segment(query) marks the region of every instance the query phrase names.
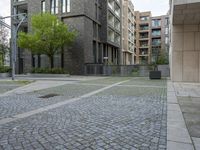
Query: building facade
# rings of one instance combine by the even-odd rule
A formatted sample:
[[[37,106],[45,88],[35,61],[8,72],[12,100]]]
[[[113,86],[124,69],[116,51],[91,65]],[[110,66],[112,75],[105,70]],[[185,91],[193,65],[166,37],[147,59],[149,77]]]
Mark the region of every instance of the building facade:
[[[13,15],[23,13],[28,13],[28,20],[20,26],[20,30],[27,32],[31,32],[30,18],[34,14],[40,13],[47,12],[57,15],[60,20],[67,24],[70,28],[78,31],[78,35],[75,42],[72,47],[68,48],[64,48],[63,53],[55,56],[54,67],[61,67],[68,71],[72,74],[84,74],[84,64],[119,64],[122,58],[121,43],[121,14],[121,0],[56,0],[40,0],[36,1],[26,0],[11,0],[11,14]],[[29,51],[18,48],[17,55],[17,64],[16,62],[17,73],[26,73],[31,71],[31,68],[38,67],[49,67],[48,61],[46,56],[42,55],[40,57],[32,55]],[[12,19],[12,28],[16,27],[18,23],[17,17],[16,19]]]
[[[196,82],[200,82],[200,25],[200,15],[199,17],[200,11],[200,0],[187,0],[183,1],[177,0],[170,0],[171,11],[170,18],[170,22],[171,38],[170,43],[171,41],[170,48],[170,60],[171,76],[171,80],[173,81]]]
[[[168,15],[167,15],[152,17],[151,12],[142,12],[136,11],[135,14],[136,21],[136,25],[135,36],[136,34],[135,43],[135,50],[134,54],[135,56],[135,60],[134,64],[148,64],[155,63],[161,55],[162,55],[167,58],[164,59],[168,60],[169,44],[169,19]]]
[[[32,15],[40,13],[49,12],[58,16],[59,19],[69,26],[70,29],[74,29],[78,31],[78,35],[74,43],[71,47],[64,47],[61,54],[54,55],[54,66],[57,68],[63,68],[71,74],[84,74],[85,70],[85,65],[96,65],[100,64],[111,65],[123,65],[146,64],[150,64],[155,62],[161,54],[168,56],[169,38],[169,26],[168,16],[162,16],[152,17],[151,12],[144,12],[134,11],[134,6],[131,0],[51,0],[40,0],[36,1],[26,0],[11,0],[11,11],[12,15],[24,13],[28,14],[28,18],[20,27],[20,31],[31,32],[31,24],[30,20]],[[32,68],[49,67],[48,57],[44,55],[34,55],[29,51],[18,48],[16,55],[17,55],[16,72],[19,73],[26,73],[30,72]],[[11,23],[13,29],[19,24],[19,16],[12,19]]]
[[[135,21],[134,8],[133,4],[131,0],[124,0],[122,1],[123,9],[123,15],[122,20],[123,24],[122,29],[122,35],[123,35],[122,39],[122,43],[123,61],[123,65],[130,65],[134,64],[134,50],[135,44],[134,46],[135,36],[134,37],[135,29]]]
[[[154,62],[158,61],[159,57],[163,57],[163,58],[166,63],[168,63],[169,45],[169,19],[168,15],[164,15],[162,16],[152,17],[151,20],[152,24],[151,22],[151,63],[156,63]]]
[[[135,53],[135,64],[149,64],[151,61],[151,57],[150,59],[151,53],[151,12],[141,12],[137,11],[135,12],[136,26],[136,45],[134,55]]]

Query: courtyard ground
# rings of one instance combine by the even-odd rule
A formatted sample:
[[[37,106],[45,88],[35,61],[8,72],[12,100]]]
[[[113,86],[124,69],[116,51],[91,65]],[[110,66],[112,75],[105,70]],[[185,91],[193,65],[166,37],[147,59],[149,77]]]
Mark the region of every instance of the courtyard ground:
[[[65,78],[34,78],[21,76],[16,78],[19,80],[15,82],[4,80],[0,80],[0,150],[10,150],[14,149],[19,150],[23,149],[27,150],[36,149],[42,150],[67,149],[72,150],[76,149],[83,150],[97,149],[118,150],[124,149],[125,150],[200,150],[200,120],[199,116],[200,104],[200,85],[197,83],[173,83],[169,80],[165,79],[159,80],[150,80],[147,78],[113,77],[98,77],[76,76]],[[22,81],[27,80],[28,82]]]
[[[50,149],[113,149],[120,150],[118,149],[165,150],[167,147],[167,80],[154,80],[152,81],[147,78],[134,78],[111,77],[107,78],[102,78],[83,80],[78,80],[65,81],[63,85],[57,85],[55,88],[50,86],[39,90],[21,90],[24,92],[19,92],[19,90],[15,90],[11,93],[6,94],[0,98],[0,149]],[[33,83],[34,87],[38,84],[38,88],[43,86],[39,84],[45,84],[44,80],[40,82]],[[30,89],[30,85],[25,88]],[[50,82],[47,79],[46,83]]]

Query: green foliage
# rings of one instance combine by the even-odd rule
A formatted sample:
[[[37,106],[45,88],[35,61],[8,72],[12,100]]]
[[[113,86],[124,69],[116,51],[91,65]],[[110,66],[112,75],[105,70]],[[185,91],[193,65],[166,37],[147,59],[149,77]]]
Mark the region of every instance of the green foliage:
[[[0,66],[0,73],[7,73],[11,72],[11,68],[7,66]]]
[[[134,68],[132,71],[132,76],[136,77],[139,76],[139,68]]]
[[[164,64],[168,64],[169,63],[167,57],[165,56],[168,56],[163,53],[160,53],[162,54],[158,57],[157,64],[162,64],[160,65]]]
[[[8,53],[9,49],[9,40],[8,40],[9,38],[8,29],[5,28],[7,27],[1,26],[0,27],[0,65],[4,65],[4,62],[6,53]]]
[[[33,15],[31,19],[32,32],[30,33],[19,32],[19,34],[18,43],[19,47],[24,48],[29,50],[34,54],[43,54],[48,55],[51,66],[52,69],[53,67],[53,55],[61,53],[61,49],[63,46],[67,46],[71,45],[74,41],[77,35],[77,32],[73,30],[74,31],[69,31],[69,30],[68,26],[58,19],[56,16],[49,13],[43,13],[45,14],[40,15],[42,14]]]
[[[31,72],[34,73],[49,74],[66,74],[68,73],[61,68],[33,68]]]

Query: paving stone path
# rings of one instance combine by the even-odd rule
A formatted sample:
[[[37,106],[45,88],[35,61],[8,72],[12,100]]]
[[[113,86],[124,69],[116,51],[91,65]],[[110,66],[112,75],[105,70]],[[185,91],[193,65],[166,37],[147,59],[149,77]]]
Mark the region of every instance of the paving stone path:
[[[166,150],[167,142],[167,93],[166,80],[155,81],[151,81],[145,78],[109,78],[90,81],[84,81],[79,84],[75,83],[68,84],[58,87],[25,94],[0,97],[0,150],[24,149],[26,150],[37,149],[42,150],[67,149],[90,150],[94,149],[121,150]],[[43,99],[38,97],[52,93],[60,95],[51,98]],[[25,118],[29,111],[37,112]],[[36,111],[39,108],[49,108],[44,111]],[[8,118],[11,120],[6,123],[1,123]],[[25,116],[20,118],[14,118],[18,115]],[[56,107],[50,107],[58,105]]]

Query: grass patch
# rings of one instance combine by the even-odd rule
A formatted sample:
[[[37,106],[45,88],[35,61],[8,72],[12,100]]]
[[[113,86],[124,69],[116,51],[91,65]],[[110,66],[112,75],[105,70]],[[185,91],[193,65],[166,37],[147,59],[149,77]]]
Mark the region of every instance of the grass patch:
[[[13,84],[26,85],[31,83],[35,81],[20,80],[17,81],[0,81],[0,84]]]

